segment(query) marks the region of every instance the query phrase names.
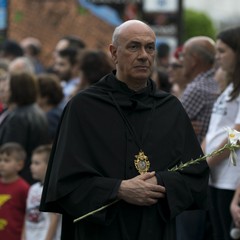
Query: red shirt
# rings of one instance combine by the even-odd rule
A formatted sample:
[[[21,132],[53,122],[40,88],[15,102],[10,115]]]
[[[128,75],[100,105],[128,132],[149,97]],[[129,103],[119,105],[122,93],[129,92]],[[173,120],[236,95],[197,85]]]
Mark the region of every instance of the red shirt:
[[[22,231],[24,220],[25,214],[26,202],[29,186],[30,185],[26,182],[21,177],[14,182],[10,183],[2,183],[0,180],[0,240],[20,240],[21,238]]]

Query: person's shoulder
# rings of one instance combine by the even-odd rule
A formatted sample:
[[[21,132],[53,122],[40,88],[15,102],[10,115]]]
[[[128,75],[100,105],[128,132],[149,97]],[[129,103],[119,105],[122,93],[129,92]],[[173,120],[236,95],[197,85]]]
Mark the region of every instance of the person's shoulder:
[[[45,113],[40,106],[36,103],[33,104],[32,103],[29,107],[29,110],[28,111],[33,113],[34,114],[38,115],[42,117],[45,117],[46,114]]]
[[[189,100],[190,99],[196,99],[200,97],[201,98],[202,98],[204,91],[205,93],[205,88],[203,84],[201,83],[203,82],[192,82],[188,84],[187,85],[187,86],[183,92],[181,98],[183,102],[187,99]]]
[[[45,118],[45,113],[43,111],[36,103],[33,104],[26,105],[24,106],[20,106],[13,110],[11,116],[12,117],[20,120],[21,119],[27,120],[25,118],[33,115]]]
[[[187,85],[184,91],[185,95],[187,93],[197,92],[201,86],[202,84],[199,82],[194,80],[194,81],[191,82],[187,84]]]
[[[43,189],[41,188],[43,187],[40,182],[35,182],[37,183],[32,184],[29,189],[29,191],[35,191],[39,189]]]
[[[89,98],[89,89],[87,89],[79,91],[76,95],[71,98],[66,105],[65,108],[69,108],[78,105],[76,106],[80,106],[80,104],[84,101],[88,100]]]
[[[155,94],[153,95],[158,99],[163,101],[167,101],[179,103],[181,104],[178,98],[174,95],[168,92],[166,92],[162,90],[156,90]]]
[[[28,182],[21,177],[19,177],[16,181],[17,189],[18,187],[18,192],[22,194],[20,195],[27,196],[28,190],[29,192],[30,184]]]
[[[69,102],[67,105],[72,105],[70,106],[78,105],[78,106],[83,103],[86,103],[90,101],[99,101],[100,99],[104,99],[109,98],[107,91],[103,88],[98,85],[93,85],[89,87],[88,88],[78,92]]]
[[[16,110],[18,111],[12,111],[9,115],[9,116],[6,120],[6,127],[19,126],[23,127],[23,126],[25,127],[27,125],[28,121],[26,119],[26,115],[25,111],[24,113],[20,111]],[[17,128],[16,130],[18,130]]]
[[[30,185],[26,180],[21,177],[19,177],[17,181],[18,181],[18,184],[25,188],[29,189]]]
[[[155,96],[157,100],[157,105],[160,107],[164,107],[168,109],[168,112],[172,112],[173,111],[178,112],[183,110],[183,108],[182,104],[178,98],[170,93],[159,90],[157,92],[156,90]]]

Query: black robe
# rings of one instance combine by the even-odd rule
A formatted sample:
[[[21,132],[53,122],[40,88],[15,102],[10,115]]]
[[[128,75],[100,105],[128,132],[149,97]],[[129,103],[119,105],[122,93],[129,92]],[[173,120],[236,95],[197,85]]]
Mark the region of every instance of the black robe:
[[[187,168],[182,171],[172,172],[167,170],[180,163],[200,157],[202,153],[200,146],[193,130],[189,119],[178,99],[169,94],[156,90],[154,83],[149,79],[147,87],[141,91],[137,92],[132,91],[123,83],[117,80],[112,72],[95,85],[81,92],[70,101],[64,111],[57,136],[50,159],[45,181],[40,210],[45,211],[58,212],[63,214],[63,226],[62,239],[95,240],[141,240],[145,239],[158,240],[175,240],[175,217],[185,209],[207,209],[207,190],[209,169],[205,161]],[[150,206],[138,206],[126,203],[122,200],[108,208],[73,224],[74,219],[105,205],[115,200],[121,180],[133,178],[138,175],[134,162],[135,156],[140,151],[135,138],[141,142],[144,153],[148,156],[150,163],[150,171],[156,171],[158,183],[166,186],[166,198],[159,200],[157,204]],[[133,137],[117,109],[116,105],[111,97],[111,93],[135,131],[137,137]]]

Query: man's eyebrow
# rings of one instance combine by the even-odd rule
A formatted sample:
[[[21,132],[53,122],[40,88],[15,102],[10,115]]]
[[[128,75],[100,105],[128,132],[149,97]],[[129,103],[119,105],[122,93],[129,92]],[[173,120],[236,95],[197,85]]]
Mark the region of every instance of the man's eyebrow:
[[[142,42],[137,40],[133,40],[128,43],[130,44],[142,44]],[[155,42],[146,42],[148,43],[144,43],[143,45],[155,45]]]
[[[141,42],[136,40],[133,40],[129,42],[130,44],[134,43],[135,44],[141,44]]]

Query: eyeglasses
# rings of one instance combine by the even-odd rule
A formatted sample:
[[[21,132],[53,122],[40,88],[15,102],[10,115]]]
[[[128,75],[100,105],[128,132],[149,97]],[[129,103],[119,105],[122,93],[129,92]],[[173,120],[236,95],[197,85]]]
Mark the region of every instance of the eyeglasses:
[[[171,63],[168,65],[169,68],[176,69],[184,67],[180,64],[176,63]]]

